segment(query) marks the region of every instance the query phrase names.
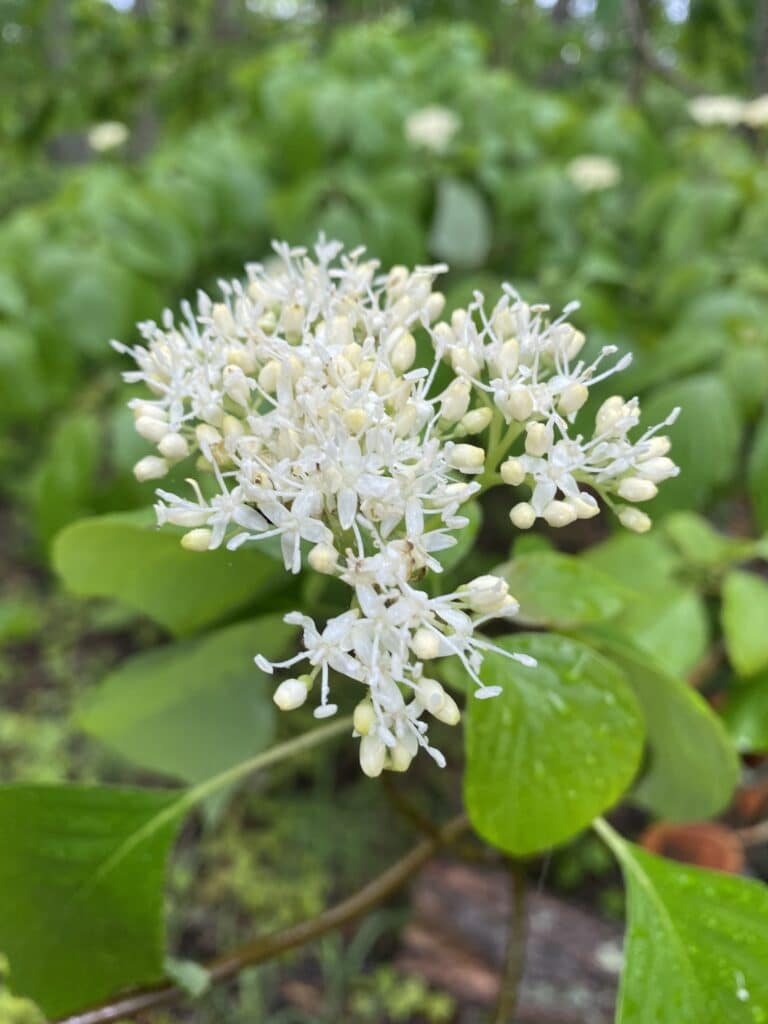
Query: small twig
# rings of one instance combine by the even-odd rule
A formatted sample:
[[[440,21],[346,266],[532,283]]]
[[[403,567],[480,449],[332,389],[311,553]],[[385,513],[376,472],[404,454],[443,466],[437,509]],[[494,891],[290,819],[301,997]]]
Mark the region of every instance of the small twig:
[[[512,1024],[517,1004],[520,984],[524,969],[526,942],[525,896],[525,873],[524,864],[510,859],[508,865],[510,884],[510,913],[509,930],[504,967],[494,1019],[494,1024]]]
[[[625,0],[626,22],[630,39],[636,55],[643,64],[658,77],[674,88],[690,96],[698,95],[705,91],[689,80],[674,68],[667,65],[658,57],[647,37],[642,8],[640,0]]]
[[[390,773],[383,773],[381,781],[385,792],[394,809],[403,819],[411,824],[420,832],[428,837],[435,838],[439,836],[439,827],[425,815],[405,796],[397,785],[392,780]]]
[[[213,984],[236,976],[246,967],[261,963],[289,950],[299,947],[353,920],[380,903],[408,881],[410,877],[444,845],[452,842],[468,828],[468,819],[462,814],[449,821],[434,838],[425,838],[380,875],[351,896],[316,917],[285,929],[255,939],[205,964]],[[175,984],[142,989],[109,1003],[61,1019],[55,1024],[109,1024],[151,1009],[174,1004],[188,998],[188,994]]]

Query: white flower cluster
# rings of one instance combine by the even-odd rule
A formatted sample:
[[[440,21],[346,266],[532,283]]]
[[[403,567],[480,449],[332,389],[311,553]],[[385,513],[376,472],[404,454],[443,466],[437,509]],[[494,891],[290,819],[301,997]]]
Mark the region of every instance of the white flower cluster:
[[[195,458],[190,497],[158,490],[157,521],[185,527],[181,545],[195,552],[278,537],[286,569],[297,574],[304,564],[349,586],[350,608],[321,626],[296,612],[285,620],[302,627],[304,647],[296,656],[276,665],[256,657],[264,672],[307,662],[306,673],[279,683],[274,700],[285,711],[302,705],[317,681],[319,719],[337,711],[330,699],[331,671],[354,681],[366,691],[353,716],[363,771],[405,770],[421,746],[442,764],[442,755],[428,744],[426,714],[452,725],[459,721],[459,707],[424,667],[442,657],[457,656],[481,699],[497,694],[478,674],[485,650],[499,650],[476,631],[490,619],[513,616],[518,606],[501,577],[481,576],[447,595],[430,596],[416,585],[425,573],[442,571],[437,554],[454,545],[467,520],[460,512],[472,496],[497,483],[529,486],[531,500],[514,504],[510,516],[516,526],[527,529],[539,516],[555,527],[598,513],[594,490],[612,504],[612,494],[631,504],[654,497],[657,482],[677,472],[667,455],[668,441],[651,430],[632,442],[626,434],[638,424],[639,404],[616,396],[602,404],[590,439],[568,432],[592,385],[627,364],[625,359],[598,373],[607,348],[591,364],[577,359],[585,338],[562,318],[550,321],[545,307],[526,306],[509,287],[489,314],[479,293],[472,305],[439,322],[445,298],[432,287],[440,267],[397,268],[379,275],[378,264],[321,238],[311,259],[305,250],[276,245],[279,267],[249,266],[247,282],[222,283],[221,303],[199,294],[196,312],[186,303],[181,324],[167,311],[161,324],[140,324],[144,346],[114,345],[138,364],[124,379],[147,385],[152,397],[131,402],[138,432],[158,448],[134,467],[139,480],[160,479],[178,461]],[[631,505],[621,505],[618,517],[630,529],[647,529],[649,518]],[[454,376],[444,388],[435,384],[442,361],[450,364]],[[420,367],[416,354],[420,340],[431,354]],[[519,435],[523,451],[509,454]]]
[[[754,128],[760,128],[768,124],[768,94],[764,94],[751,100],[744,100],[738,97],[726,95],[703,95],[691,99],[688,104],[688,109],[691,116],[697,123],[707,126],[716,125],[734,126],[743,125]]]
[[[427,149],[439,154],[443,154],[462,125],[457,114],[448,108],[437,105],[431,105],[416,110],[407,117],[404,127],[406,140],[413,146]]]
[[[566,171],[568,177],[578,190],[586,192],[602,191],[616,186],[621,181],[621,170],[618,164],[610,158],[594,154],[586,154],[575,158],[568,163]]]

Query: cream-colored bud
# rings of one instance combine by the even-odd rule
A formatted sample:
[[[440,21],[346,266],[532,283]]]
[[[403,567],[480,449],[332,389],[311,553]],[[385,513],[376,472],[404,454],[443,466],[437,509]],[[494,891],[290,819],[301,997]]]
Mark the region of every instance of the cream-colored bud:
[[[461,372],[475,378],[482,368],[482,361],[467,349],[462,347],[455,347],[449,350],[449,360],[454,371],[458,373]]]
[[[155,444],[161,441],[164,436],[169,432],[169,427],[167,422],[153,417],[145,416],[140,416],[135,423],[135,430],[145,439]]]
[[[506,408],[502,410],[510,415],[512,419],[521,422],[527,420],[532,413],[534,408],[534,403],[533,398],[528,388],[521,386],[511,389],[505,404]]]
[[[458,724],[461,718],[461,714],[458,706],[455,701],[450,695],[446,694],[445,699],[441,707],[432,713],[438,720],[450,726],[454,726]]]
[[[416,343],[413,335],[408,331],[400,331],[392,344],[390,351],[390,361],[393,369],[399,374],[404,373],[412,367],[416,357]]]
[[[281,316],[281,323],[282,329],[288,341],[294,341],[300,339],[302,335],[302,330],[304,325],[305,311],[304,307],[297,302],[283,308]]]
[[[559,500],[553,500],[544,508],[543,517],[550,527],[560,528],[564,527],[575,521],[577,517],[576,509],[572,505],[565,501]]]
[[[416,687],[416,694],[419,704],[431,713],[435,713],[444,703],[447,695],[445,690],[438,680],[426,677],[422,677]]]
[[[223,386],[226,393],[233,401],[244,407],[248,405],[250,397],[251,383],[239,366],[228,365],[224,368],[223,375]]]
[[[414,304],[412,299],[407,295],[402,295],[394,304],[391,308],[389,314],[393,323],[403,323],[412,315],[414,308]]]
[[[387,276],[386,285],[386,290],[390,299],[396,299],[402,294],[408,282],[410,275],[409,269],[405,266],[401,265],[395,265],[390,270]]]
[[[637,533],[644,533],[651,529],[652,522],[649,516],[644,512],[639,509],[629,506],[621,506],[617,512],[618,518],[621,524],[626,528]]]
[[[567,386],[560,396],[558,407],[561,413],[566,416],[575,413],[582,408],[589,396],[589,392],[587,386],[580,382],[576,382]]]
[[[359,367],[362,359],[363,349],[358,343],[352,342],[344,347],[342,351],[343,356],[352,367]]]
[[[341,315],[335,316],[331,322],[330,329],[331,336],[335,345],[347,347],[353,344],[354,340],[352,323],[349,317]]]
[[[277,319],[274,313],[269,311],[259,318],[257,325],[262,332],[266,334],[272,334],[275,330],[277,323]]]
[[[444,294],[437,291],[431,294],[426,301],[425,305],[427,320],[431,323],[435,321],[442,313],[444,309],[446,301]]]
[[[411,641],[411,648],[418,658],[422,660],[429,660],[437,657],[440,650],[440,641],[438,635],[431,630],[421,626],[414,634]]]
[[[351,433],[356,434],[365,429],[368,424],[368,416],[364,409],[360,408],[352,408],[343,413],[343,421],[346,427]]]
[[[331,575],[335,573],[338,565],[338,553],[332,545],[325,543],[317,543],[310,551],[307,557],[308,564],[314,571],[324,574]]]
[[[288,711],[296,709],[305,703],[309,692],[308,687],[303,679],[295,678],[290,678],[281,682],[273,694],[274,703],[283,711]]]
[[[489,614],[504,607],[509,591],[508,583],[502,577],[487,574],[475,578],[461,588],[463,598],[473,611],[483,614]]]
[[[531,504],[527,502],[520,502],[510,510],[509,517],[513,525],[517,528],[523,530],[529,529],[534,525],[536,518],[536,514]]]
[[[671,439],[667,436],[654,436],[647,442],[648,446],[648,450],[645,457],[647,459],[666,456],[671,448]]]
[[[246,373],[252,373],[256,367],[256,361],[254,356],[247,348],[243,347],[236,348],[232,347],[226,352],[227,364],[237,366]]]
[[[133,416],[136,421],[143,417],[167,422],[168,415],[166,410],[149,402],[139,402],[131,407],[131,411]]]
[[[209,550],[212,537],[212,530],[207,528],[197,528],[191,530],[183,535],[180,542],[183,549],[195,552],[203,552]]]
[[[262,368],[258,377],[258,382],[261,388],[268,394],[273,394],[277,389],[281,371],[281,364],[274,359],[267,362]]]
[[[466,309],[458,308],[451,313],[451,326],[456,337],[460,339],[471,320]]]
[[[461,378],[455,378],[448,386],[440,397],[441,407],[441,415],[448,423],[460,421],[467,411],[470,402],[471,388],[469,382]]]
[[[616,424],[624,415],[625,402],[622,396],[614,395],[605,400],[599,408],[596,418],[596,433],[601,434],[612,430]]]
[[[215,303],[212,309],[212,320],[215,327],[219,333],[223,335],[232,334],[236,333],[236,326],[231,312],[225,303]]]
[[[243,436],[245,429],[245,425],[243,421],[234,416],[227,414],[222,421],[222,432],[224,437],[230,439],[235,439]]]
[[[506,459],[500,468],[500,474],[504,483],[511,486],[518,486],[524,482],[526,475],[525,470],[519,459],[513,457]]]
[[[628,501],[637,502],[647,501],[652,499],[658,494],[658,489],[652,481],[638,477],[630,477],[622,480],[617,487],[617,491],[618,495]]]
[[[678,475],[679,470],[675,463],[667,457],[662,456],[642,460],[637,467],[638,473],[643,477],[655,483],[659,483],[674,476]]]
[[[389,750],[388,766],[392,771],[401,772],[406,772],[412,761],[414,756],[408,748],[402,743],[397,743],[394,747]]]
[[[261,282],[257,280],[253,280],[248,284],[247,291],[250,298],[256,303],[261,303],[265,302],[267,298],[267,294]]]
[[[200,446],[212,446],[221,443],[222,439],[221,433],[214,427],[207,424],[198,424],[195,429],[195,433],[197,441]]]
[[[145,482],[150,480],[159,479],[167,474],[169,467],[165,459],[155,456],[147,456],[138,461],[133,468],[133,472],[136,479],[140,482]]]
[[[461,472],[469,474],[473,474],[482,472],[484,466],[485,454],[485,450],[477,446],[466,444],[456,444],[450,451],[448,458],[450,465]]]
[[[472,410],[465,414],[459,424],[459,428],[462,433],[469,435],[478,434],[485,430],[493,417],[493,413],[491,409],[484,407],[483,408]]]
[[[600,511],[599,505],[592,495],[583,492],[578,498],[570,497],[566,499],[567,503],[573,508],[576,513],[578,519],[589,519],[599,515]]]
[[[396,437],[405,437],[412,433],[418,422],[419,415],[417,409],[413,404],[409,404],[398,413],[394,420],[394,426]]]
[[[433,341],[436,348],[442,352],[447,352],[455,344],[456,340],[454,333],[450,325],[445,322],[439,322],[433,329]]]
[[[375,373],[374,384],[374,390],[381,396],[388,394],[392,389],[394,382],[394,377],[387,369],[380,369]]]
[[[499,373],[506,377],[513,375],[517,369],[519,361],[519,346],[518,341],[514,338],[509,338],[501,347],[496,359],[496,363]]]
[[[376,716],[374,708],[370,700],[364,698],[355,708],[353,715],[353,729],[362,736],[368,735],[376,721]]]
[[[490,321],[494,334],[502,341],[509,339],[514,335],[516,328],[516,319],[509,307],[503,307],[494,311]]]
[[[386,756],[386,747],[384,743],[378,736],[364,735],[360,742],[359,757],[361,769],[365,775],[371,778],[378,777],[383,772]]]
[[[189,445],[185,438],[180,434],[176,432],[168,432],[158,445],[158,449],[162,456],[172,462],[181,460],[189,454]]]
[[[526,429],[525,450],[529,455],[540,457],[547,453],[552,446],[553,440],[553,433],[551,427],[539,422],[528,423]]]

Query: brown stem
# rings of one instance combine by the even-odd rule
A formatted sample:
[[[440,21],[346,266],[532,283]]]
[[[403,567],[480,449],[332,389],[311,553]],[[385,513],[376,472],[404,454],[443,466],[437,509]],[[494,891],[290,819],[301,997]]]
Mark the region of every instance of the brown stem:
[[[380,875],[351,896],[316,917],[285,929],[255,939],[205,964],[213,984],[235,976],[246,967],[261,963],[291,949],[299,947],[353,920],[376,906],[407,882],[414,872],[433,856],[440,846],[452,842],[468,828],[468,819],[463,814],[454,818],[441,828],[435,837],[424,839]],[[163,985],[136,991],[109,1003],[61,1019],[54,1024],[109,1024],[148,1010],[177,1003],[187,998],[187,992],[175,985]]]
[[[625,10],[628,33],[637,58],[652,72],[671,86],[687,95],[697,95],[704,91],[674,68],[667,65],[659,58],[647,36],[643,10],[641,0],[625,0]]]
[[[508,865],[510,884],[510,913],[509,932],[504,967],[494,1019],[494,1024],[512,1024],[517,1004],[520,984],[524,970],[526,939],[525,899],[525,868],[520,862],[509,860]]]

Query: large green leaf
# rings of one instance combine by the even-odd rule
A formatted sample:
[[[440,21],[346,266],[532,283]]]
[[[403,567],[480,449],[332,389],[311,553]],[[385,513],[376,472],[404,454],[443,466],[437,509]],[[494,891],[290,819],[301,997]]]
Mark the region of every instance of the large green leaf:
[[[695,568],[710,570],[720,570],[734,563],[749,559],[755,550],[755,541],[748,539],[728,536],[717,532],[704,517],[692,512],[682,511],[668,516],[663,525],[663,530],[688,564]]]
[[[610,619],[621,611],[631,592],[607,575],[580,559],[553,551],[541,551],[522,555],[494,570],[508,581],[511,592],[520,603],[519,619],[526,623],[566,629],[572,626]]]
[[[125,662],[86,697],[75,717],[79,726],[140,766],[193,782],[209,777],[267,747],[274,735],[274,706],[270,696],[275,684],[254,666],[253,659],[258,652],[276,660],[285,650],[296,628],[285,625],[279,617],[271,616],[224,628],[199,638],[142,653]]]
[[[738,674],[744,676],[751,676],[768,666],[768,582],[752,573],[736,570],[727,575],[723,583],[721,617],[724,636],[729,658]]]
[[[628,891],[628,920],[624,970],[620,989],[616,1024],[760,1024],[768,1019],[768,886],[747,879],[686,866],[659,858],[622,839],[603,821],[595,826],[614,851],[621,864]]]
[[[768,753],[768,671],[746,684],[734,689],[729,695],[722,713],[724,722],[738,749],[749,752]]]
[[[451,266],[463,268],[476,268],[484,262],[491,244],[491,222],[484,198],[473,186],[457,179],[447,178],[439,181],[435,213],[430,232],[430,248],[436,257],[446,260]]]
[[[233,553],[223,549],[205,553],[189,552],[180,547],[178,533],[171,529],[157,529],[145,514],[121,514],[82,520],[66,528],[56,537],[53,548],[53,565],[69,589],[82,596],[104,596],[117,599],[146,614],[177,635],[182,635],[224,618],[239,608],[268,597],[273,605],[276,594],[291,581],[280,564],[259,550],[250,548]]]
[[[600,633],[587,633],[587,638],[622,668],[642,707],[646,723],[649,754],[646,766],[633,792],[635,799],[659,816],[672,820],[688,821],[715,815],[728,804],[739,777],[739,760],[723,726],[706,701],[688,684],[660,668],[640,650],[612,635],[605,626]]]
[[[761,527],[768,530],[768,409],[767,407],[756,429],[748,459],[748,480],[751,503],[754,516]]]
[[[162,900],[166,858],[176,833],[178,817],[170,814],[143,836],[142,830],[174,805],[179,796],[173,792],[70,786],[18,786],[0,788],[0,903],[0,950],[9,957],[15,991],[36,1000],[50,1017],[67,1013],[138,981],[150,982],[161,977],[165,952]]]
[[[634,777],[642,751],[643,727],[641,710],[621,671],[584,644],[555,634],[518,634],[499,641],[504,648],[537,658],[536,668],[524,666],[499,654],[487,654],[481,672],[484,683],[503,687],[500,696],[486,700],[469,699],[465,800],[473,825],[484,838],[509,853],[523,855],[539,851],[566,840],[585,827],[594,816],[617,801]]]

